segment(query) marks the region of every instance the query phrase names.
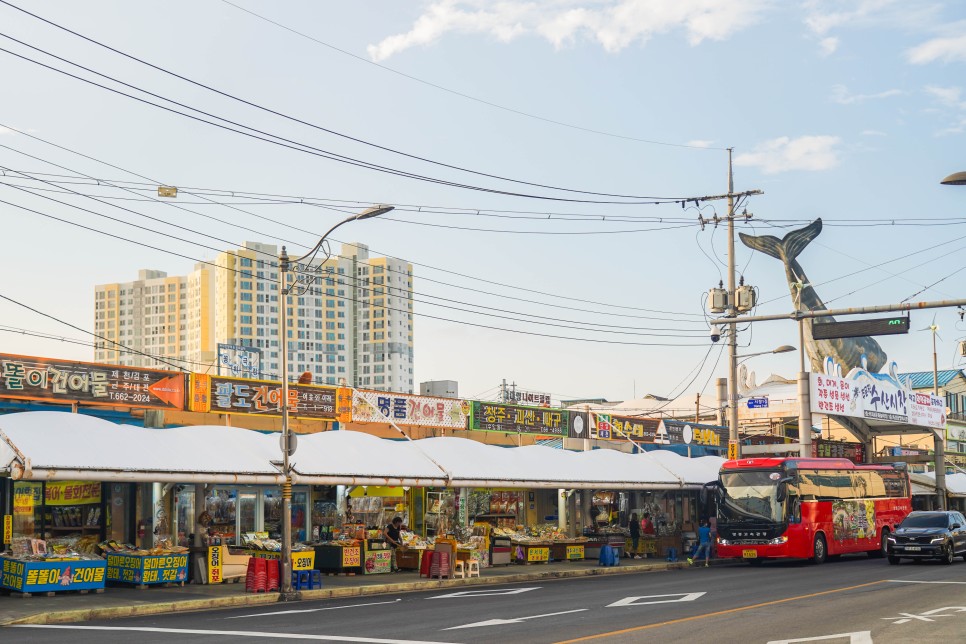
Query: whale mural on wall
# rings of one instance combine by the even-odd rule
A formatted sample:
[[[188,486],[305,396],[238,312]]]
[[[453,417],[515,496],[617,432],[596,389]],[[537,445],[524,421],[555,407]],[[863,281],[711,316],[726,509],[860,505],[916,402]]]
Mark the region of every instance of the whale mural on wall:
[[[793,304],[798,304],[798,283],[805,285],[801,290],[801,309],[811,311],[827,310],[826,306],[812,286],[797,258],[810,242],[818,236],[823,228],[821,218],[802,228],[791,231],[781,239],[770,235],[756,236],[739,233],[741,241],[748,247],[775,258],[783,262]],[[813,337],[812,326],[815,322],[830,322],[835,320],[831,315],[804,319],[805,346],[813,372],[825,372],[825,360],[830,357],[845,374],[858,367],[874,374],[878,372],[887,364],[887,356],[877,341],[870,336],[816,341]]]

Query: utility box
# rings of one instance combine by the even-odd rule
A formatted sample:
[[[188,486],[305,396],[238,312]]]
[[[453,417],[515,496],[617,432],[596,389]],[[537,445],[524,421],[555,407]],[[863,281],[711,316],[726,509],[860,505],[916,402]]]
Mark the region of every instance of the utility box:
[[[718,287],[709,290],[709,296],[708,300],[710,312],[717,314],[727,312],[729,305],[728,291],[724,288]]]
[[[735,292],[736,308],[738,312],[743,313],[752,310],[756,304],[756,290],[751,285],[742,285],[737,288]]]

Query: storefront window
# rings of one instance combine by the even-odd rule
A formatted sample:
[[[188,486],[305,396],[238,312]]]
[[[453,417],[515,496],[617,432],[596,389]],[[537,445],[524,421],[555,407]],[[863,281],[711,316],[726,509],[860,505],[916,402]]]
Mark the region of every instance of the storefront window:
[[[219,539],[226,544],[236,542],[236,510],[237,492],[233,489],[216,488],[206,499],[206,510],[211,519],[208,529],[209,537]]]

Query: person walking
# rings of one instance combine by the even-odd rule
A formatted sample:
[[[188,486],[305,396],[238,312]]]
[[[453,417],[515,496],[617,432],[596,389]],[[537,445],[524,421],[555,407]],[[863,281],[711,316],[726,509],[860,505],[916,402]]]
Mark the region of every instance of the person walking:
[[[402,545],[401,538],[402,518],[397,516],[384,528],[383,535],[384,540],[389,544],[391,551],[391,572],[399,572],[397,564],[397,548]]]
[[[638,551],[641,533],[641,525],[636,512],[631,514],[629,521],[629,531],[631,542],[631,550],[628,556],[635,559],[640,559],[641,557]]]
[[[693,561],[700,558],[703,551],[705,568],[709,566],[709,562],[711,549],[711,530],[706,520],[701,520],[698,532],[699,544],[693,559],[689,557],[687,560],[689,565],[693,565]]]

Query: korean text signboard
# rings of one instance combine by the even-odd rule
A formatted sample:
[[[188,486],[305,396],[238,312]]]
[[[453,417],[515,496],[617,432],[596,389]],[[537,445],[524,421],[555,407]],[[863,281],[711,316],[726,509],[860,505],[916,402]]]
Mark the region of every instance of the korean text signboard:
[[[477,401],[471,401],[471,414],[469,420],[469,429],[474,430],[495,431],[568,437],[570,414],[566,410],[528,407]]]
[[[183,410],[184,406],[185,375],[179,372],[93,363],[65,361],[17,355],[0,354],[0,398],[5,398],[100,405],[156,408]]]
[[[466,428],[467,412],[466,403],[460,399],[440,398],[383,392],[356,390],[353,395],[352,422],[377,422],[384,423],[390,420],[399,425],[412,425],[462,430]]]
[[[190,411],[275,416],[281,415],[282,384],[278,382],[232,378],[192,373],[188,406]],[[290,383],[288,390],[289,397],[288,406],[290,415],[305,418],[336,419],[336,388],[321,386]]]
[[[815,373],[810,374],[811,394],[811,411],[815,413],[861,418],[873,421],[886,421],[944,430],[946,423],[945,400],[928,392],[914,392],[904,387],[890,377],[880,374],[871,374],[862,370],[856,369],[846,377],[831,376]]]
[[[846,458],[858,464],[864,463],[865,459],[865,448],[863,443],[831,441],[820,439],[815,439],[812,443],[812,455],[821,458]]]
[[[257,379],[262,377],[261,369],[262,353],[261,348],[218,343],[218,375]]]
[[[591,418],[589,438],[608,440],[616,440],[625,441],[629,439],[638,442],[651,443],[655,441],[659,424],[659,420],[636,417],[623,417],[591,412]]]
[[[175,583],[184,582],[187,578],[188,555],[184,554],[143,556],[139,555],[115,553],[108,553],[107,558],[107,580],[141,585]]]
[[[24,561],[0,558],[2,569],[1,587],[24,593],[32,593],[100,589],[105,588],[106,566],[104,560],[42,561]]]
[[[658,430],[658,435],[654,442],[666,444],[682,444],[720,447],[726,444],[729,438],[728,427],[691,423],[686,423],[682,421],[662,420]]]

